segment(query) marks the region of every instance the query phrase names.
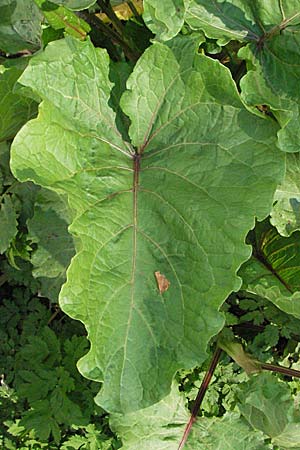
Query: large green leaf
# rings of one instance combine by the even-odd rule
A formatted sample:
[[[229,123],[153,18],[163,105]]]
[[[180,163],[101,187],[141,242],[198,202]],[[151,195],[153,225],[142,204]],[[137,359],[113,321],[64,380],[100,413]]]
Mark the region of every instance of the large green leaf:
[[[250,249],[244,242],[245,235],[253,225],[255,215],[262,219],[269,213],[275,188],[283,173],[284,163],[282,154],[273,146],[277,128],[269,118],[262,119],[250,113],[244,108],[228,70],[215,61],[201,55],[189,58],[176,59],[171,49],[161,44],[155,44],[144,53],[127,82],[127,90],[123,95],[120,106],[132,121],[129,132],[133,144],[124,141],[115,124],[115,112],[109,107],[112,84],[109,80],[109,61],[105,50],[94,49],[91,44],[69,38],[48,45],[44,53],[35,57],[21,79],[22,83],[33,88],[44,99],[38,118],[28,123],[16,137],[12,150],[12,170],[20,180],[32,180],[48,188],[68,194],[70,205],[76,216],[69,230],[81,240],[81,249],[73,259],[59,300],[65,312],[85,323],[91,343],[91,350],[79,363],[80,370],[86,377],[105,382],[96,401],[109,411],[132,411],[155,403],[169,392],[172,377],[178,368],[195,366],[205,359],[207,343],[223,326],[223,318],[217,311],[229,293],[241,285],[235,271],[249,256]]]
[[[242,278],[244,283],[243,288],[253,293],[266,298],[274,303],[279,308],[287,313],[294,315],[296,318],[300,318],[300,236],[300,232],[295,232],[288,238],[280,235],[275,228],[271,226],[266,221],[257,225],[252,235],[253,245],[254,245],[252,257],[240,269],[239,274]]]
[[[33,0],[6,0],[1,2],[0,7],[0,16],[1,20],[0,25],[0,50],[10,53],[14,53],[26,49],[33,51],[39,49],[41,42],[41,21],[42,17]]]
[[[271,222],[283,236],[289,236],[295,231],[300,229],[300,153],[292,154],[287,156],[285,177],[283,181],[278,187],[275,193],[274,200],[274,205],[271,214]]]
[[[10,61],[5,63],[5,65],[0,65],[0,141],[4,141],[8,139],[12,139],[20,128],[25,123],[36,114],[37,108],[36,103],[31,99],[21,96],[19,92],[14,92],[14,88],[18,79],[22,73],[27,64],[26,58],[22,58],[17,61]]]
[[[250,71],[242,82],[242,91],[248,103],[253,105],[264,104],[270,105],[282,128],[278,135],[280,148],[284,151],[299,151],[299,109],[300,93],[299,88],[300,66],[300,13],[298,0],[269,1],[263,0],[226,0],[221,2],[216,0],[192,0],[185,19],[193,28],[203,30],[209,37],[218,39],[222,44],[234,39],[243,42],[248,45],[240,51],[239,55],[250,63]]]
[[[110,418],[110,426],[120,437],[123,443],[122,450],[177,450],[190,414],[185,407],[185,397],[178,392],[178,387],[174,385],[169,395],[159,403],[143,410],[123,415],[113,414]],[[257,450],[269,447],[263,447],[264,440],[261,433],[253,431],[246,421],[241,418],[239,413],[228,413],[222,418],[213,417],[209,418],[199,417],[197,421],[193,426],[185,448],[192,450]]]

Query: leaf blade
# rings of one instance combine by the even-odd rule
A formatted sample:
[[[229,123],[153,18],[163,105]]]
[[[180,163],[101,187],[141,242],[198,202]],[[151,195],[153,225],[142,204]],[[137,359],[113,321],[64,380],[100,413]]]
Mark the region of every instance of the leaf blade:
[[[256,215],[265,216],[271,208],[273,192],[283,170],[283,158],[274,151],[275,125],[248,113],[240,101],[229,72],[222,66],[208,58],[192,55],[190,69],[184,72],[169,48],[157,43],[146,51],[128,81],[130,91],[124,94],[121,103],[126,114],[130,110],[132,123],[130,132],[134,145],[144,145],[144,152],[130,157],[131,146],[123,141],[115,125],[115,114],[107,105],[111,87],[108,77],[108,62],[102,51],[94,51],[88,42],[75,42],[68,38],[68,44],[51,43],[43,55],[37,57],[20,81],[36,89],[44,101],[39,117],[22,129],[13,144],[12,166],[15,174],[22,179],[32,179],[43,186],[68,194],[70,206],[76,213],[70,231],[81,240],[80,248],[67,272],[67,279],[60,296],[61,307],[71,316],[85,323],[91,343],[91,350],[79,363],[80,371],[87,377],[105,383],[96,400],[109,411],[128,411],[145,407],[157,401],[169,392],[172,377],[178,368],[198,364],[205,359],[207,342],[223,326],[223,318],[217,310],[229,293],[241,284],[235,270],[250,254],[243,240]],[[143,100],[139,103],[138,113],[147,117],[139,128],[139,116],[132,106],[139,92],[142,100],[152,91],[143,92],[143,85],[149,86],[150,78],[154,87],[164,94],[145,111]],[[88,68],[99,80],[98,108],[94,107],[94,92],[83,89]],[[165,90],[170,68],[163,59],[166,53],[175,68],[178,85]],[[162,294],[157,288],[155,272],[162,272],[171,284]],[[80,63],[88,59],[94,63],[82,71]],[[192,270],[186,270],[186,259],[192,260]],[[81,112],[82,98],[89,107]],[[71,94],[76,88],[80,95],[75,99]],[[269,176],[261,180],[270,164]],[[149,61],[158,61],[158,71],[154,64],[149,65]],[[66,61],[72,68],[64,72]],[[147,129],[152,133],[145,143]],[[108,117],[112,125],[106,127]],[[196,117],[201,117],[200,127]]]

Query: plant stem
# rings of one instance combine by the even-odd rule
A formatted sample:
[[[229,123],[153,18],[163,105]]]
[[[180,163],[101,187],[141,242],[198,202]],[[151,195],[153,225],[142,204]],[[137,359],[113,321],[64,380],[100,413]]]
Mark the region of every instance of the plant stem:
[[[100,7],[103,12],[108,16],[116,30],[120,35],[121,36],[123,36],[124,32],[124,26],[115,13],[112,7],[108,1],[107,5],[104,0],[97,0],[97,3]]]
[[[140,15],[139,14],[134,4],[131,0],[127,0],[127,3],[133,14],[137,21],[139,21],[140,23],[144,23],[143,22]]]
[[[140,55],[136,53],[120,35],[113,29],[100,20],[96,15],[92,15],[88,14],[83,11],[82,10],[78,16],[84,18],[92,27],[96,29],[110,39],[111,42],[115,42],[119,44],[122,48],[127,58],[131,61],[136,62]]]
[[[202,382],[197,395],[192,411],[190,419],[186,427],[182,438],[179,445],[178,450],[182,450],[186,442],[190,432],[193,424],[196,420],[200,407],[215,370],[222,352],[222,351],[218,346],[214,353],[209,367]]]
[[[125,28],[123,24],[119,19],[115,13],[109,1],[107,3],[103,0],[98,0],[97,3],[105,14],[109,17],[115,29],[119,39],[121,45],[122,45],[124,52],[128,58],[134,62],[136,62],[140,55],[136,50],[135,46],[131,41],[127,39],[125,32]]]
[[[287,368],[280,366],[267,363],[263,363],[259,362],[261,369],[275,372],[280,373],[281,373],[288,376],[300,378],[300,371],[293,369]]]

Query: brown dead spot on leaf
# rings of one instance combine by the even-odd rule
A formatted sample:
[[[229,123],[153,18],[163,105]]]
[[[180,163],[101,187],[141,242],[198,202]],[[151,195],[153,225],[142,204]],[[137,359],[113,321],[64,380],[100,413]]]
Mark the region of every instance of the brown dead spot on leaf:
[[[158,288],[160,293],[162,294],[163,292],[167,291],[170,285],[170,283],[168,279],[162,274],[158,271],[154,272]]]

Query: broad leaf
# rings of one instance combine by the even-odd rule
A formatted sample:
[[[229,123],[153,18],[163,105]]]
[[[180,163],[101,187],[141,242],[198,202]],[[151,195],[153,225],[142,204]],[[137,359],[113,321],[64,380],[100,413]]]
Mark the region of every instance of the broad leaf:
[[[92,44],[69,39],[48,44],[44,53],[35,57],[21,79],[22,83],[33,88],[44,100],[38,119],[30,122],[21,130],[13,144],[12,167],[16,176],[68,194],[70,205],[76,216],[69,230],[81,240],[81,249],[73,259],[68,272],[68,280],[61,291],[60,302],[65,312],[85,323],[91,343],[91,350],[79,363],[80,370],[86,377],[105,382],[96,401],[109,411],[132,411],[155,403],[169,392],[172,378],[177,369],[200,364],[206,357],[206,347],[209,340],[224,324],[218,309],[229,293],[240,286],[240,280],[235,273],[240,264],[248,258],[250,249],[244,242],[247,232],[253,225],[255,216],[262,219],[270,212],[274,189],[282,177],[284,165],[283,155],[273,146],[277,128],[269,118],[262,119],[244,109],[228,70],[215,61],[201,55],[189,58],[174,54],[166,45],[155,44],[144,53],[127,82],[127,90],[121,100],[121,106],[132,122],[129,131],[132,144],[124,141],[115,124],[115,111],[109,107],[112,85],[109,79],[109,62],[105,51],[93,48]],[[158,272],[164,283],[158,281]]]
[[[20,128],[25,123],[36,114],[37,106],[34,101],[21,95],[17,92],[13,92],[18,79],[22,73],[27,64],[26,58],[16,61],[10,61],[5,63],[5,65],[0,65],[0,141],[4,141],[8,139],[12,139]]]
[[[300,232],[294,232],[290,238],[281,236],[274,227],[271,227],[266,221],[257,225],[252,235],[253,245],[254,245],[252,257],[240,269],[239,274],[242,278],[244,283],[243,288],[248,291],[254,293],[271,301],[279,308],[285,312],[294,315],[296,318],[300,318],[300,254],[299,248],[300,244]]]
[[[278,187],[275,193],[274,200],[274,205],[271,214],[271,222],[283,236],[290,236],[295,231],[300,229],[300,153],[292,154],[287,156],[285,177],[283,181]]]
[[[32,51],[36,50],[40,47],[41,39],[41,21],[42,17],[33,0],[6,0],[0,4],[0,15],[1,19],[0,28],[0,50],[10,53],[15,53],[22,50],[27,49]]]
[[[221,2],[216,0],[192,0],[185,18],[192,28],[203,30],[208,37],[215,38],[221,43],[226,43],[230,40],[238,40],[248,45],[240,51],[239,56],[245,59],[251,63],[250,70],[242,84],[243,93],[248,103],[252,105],[266,104],[270,105],[282,128],[278,135],[280,148],[284,151],[299,151],[299,108],[300,94],[299,88],[300,66],[300,13],[298,0],[286,0],[278,2],[262,0],[252,0],[251,2],[243,0],[226,0]]]
[[[154,34],[156,34],[158,39],[164,41],[171,39],[178,34],[184,24],[185,10],[190,0],[166,0],[162,1],[158,0],[144,0],[144,12],[143,17],[146,24]]]
[[[143,410],[123,415],[112,414],[110,420],[110,427],[121,437],[123,444],[122,449],[129,450],[149,449],[154,450],[177,450],[190,414],[186,408],[184,396],[178,392],[178,387],[174,385],[169,395],[159,403]],[[239,413],[227,413],[224,417],[220,418],[213,417],[209,418],[199,417],[197,421],[193,426],[185,448],[192,450],[257,450],[269,447],[262,447],[264,441],[261,433],[253,432],[247,422],[242,419]]]

